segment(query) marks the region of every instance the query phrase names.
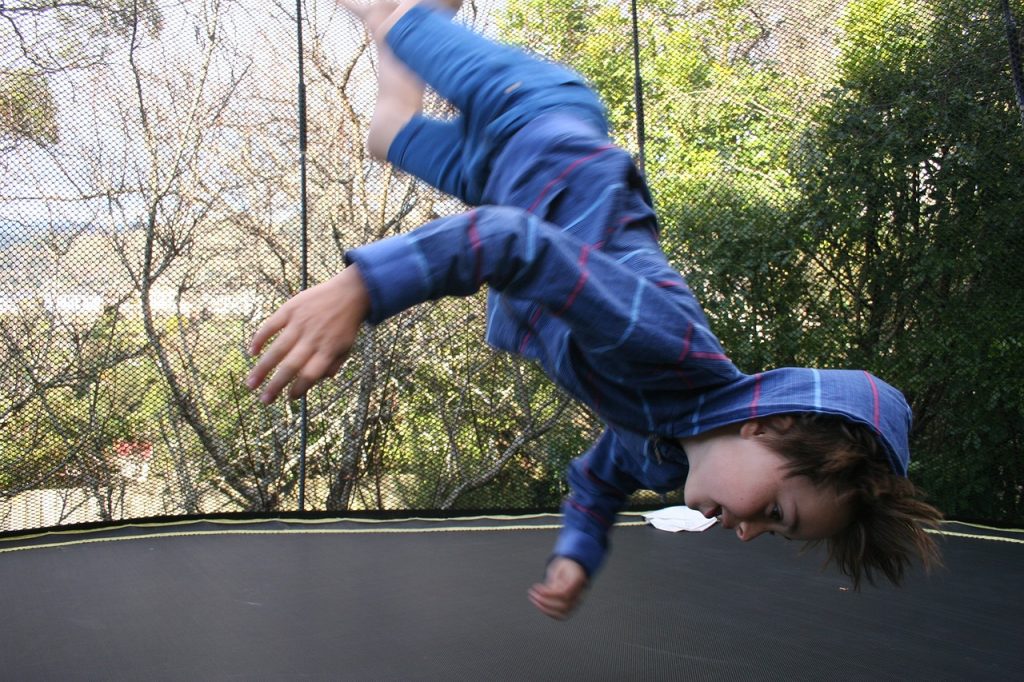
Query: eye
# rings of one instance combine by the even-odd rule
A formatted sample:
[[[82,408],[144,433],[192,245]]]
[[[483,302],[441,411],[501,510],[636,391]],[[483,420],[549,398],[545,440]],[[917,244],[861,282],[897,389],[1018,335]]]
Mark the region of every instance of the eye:
[[[783,514],[780,506],[776,502],[773,506],[770,513],[770,518],[774,521],[781,522],[783,518]]]

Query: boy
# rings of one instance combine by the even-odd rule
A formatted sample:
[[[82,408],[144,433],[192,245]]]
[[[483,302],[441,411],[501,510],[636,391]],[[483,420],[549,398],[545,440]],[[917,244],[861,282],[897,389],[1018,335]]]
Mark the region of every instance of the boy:
[[[543,583],[531,587],[529,598],[544,614],[562,619],[571,612],[604,559],[609,528],[630,493],[642,487],[665,493],[683,484],[686,504],[720,520],[746,541],[766,531],[813,542],[828,539],[831,556],[856,584],[880,571],[897,583],[915,552],[928,565],[935,557],[934,545],[921,526],[938,521],[938,511],[920,501],[906,476],[910,411],[901,393],[866,372],[788,368],[743,375],[726,356],[682,277],[669,266],[657,243],[658,228],[647,189],[628,154],[609,143],[603,105],[576,73],[489,41],[449,21],[451,10],[412,1],[368,5],[338,0],[366,23],[380,50],[379,96],[367,143],[372,153],[479,208],[349,252],[343,273],[287,301],[255,334],[250,351],[256,354],[277,335],[246,381],[255,390],[274,371],[260,398],[270,403],[290,384],[289,398],[300,397],[317,381],[338,371],[364,322],[377,323],[421,301],[452,295],[468,295],[489,283],[487,339],[491,345],[536,360],[561,387],[591,407],[608,427],[595,445],[569,467],[570,496],[563,506],[565,521]],[[453,121],[432,120],[420,114],[424,81],[460,110]]]

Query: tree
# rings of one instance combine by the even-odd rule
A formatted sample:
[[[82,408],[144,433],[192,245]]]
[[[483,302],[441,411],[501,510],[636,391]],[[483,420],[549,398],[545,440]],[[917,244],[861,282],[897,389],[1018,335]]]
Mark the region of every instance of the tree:
[[[152,0],[106,0],[90,3],[31,0],[17,0],[0,6],[1,35],[17,47],[21,65],[0,74],[0,136],[52,145],[58,141],[58,124],[50,79],[55,75],[81,69],[86,69],[105,60],[116,43],[138,28],[136,17],[141,16],[147,21],[143,29],[153,36],[159,32],[162,20]]]
[[[139,382],[125,381],[124,368],[142,358],[142,343],[118,308],[128,299],[120,294],[104,301],[88,293],[90,273],[80,269],[73,253],[73,243],[90,229],[52,214],[18,223],[7,218],[20,203],[39,202],[49,192],[39,189],[39,196],[25,196],[29,176],[44,165],[74,184],[77,175],[71,163],[54,151],[62,140],[53,85],[100,62],[127,31],[125,3],[16,2],[0,6],[1,32],[12,49],[3,56],[10,67],[0,74],[0,136],[3,140],[5,227],[21,228],[6,236],[2,262],[5,309],[0,325],[0,365],[6,390],[0,408],[0,445],[5,466],[0,478],[0,497],[7,498],[32,487],[78,487],[90,496],[101,518],[114,518],[124,489],[109,455],[113,441],[132,429],[128,415],[151,385],[152,378],[139,375]],[[39,283],[61,279],[68,289],[43,291]],[[148,31],[159,32],[159,13],[150,12]],[[57,519],[62,519],[76,503],[67,496]],[[78,41],[86,29],[90,39]]]
[[[796,199],[795,185],[787,164],[787,153],[800,134],[800,107],[805,98],[794,77],[786,76],[769,50],[777,24],[769,21],[752,3],[735,0],[690,4],[665,0],[638,3],[640,57],[646,107],[646,172],[661,220],[663,248],[685,275],[706,308],[714,328],[732,357],[741,367],[752,371],[794,361],[801,327],[786,308],[801,287],[800,264],[793,249],[797,239],[786,226],[786,212]],[[567,62],[587,76],[607,104],[614,137],[628,148],[637,148],[629,3],[568,2],[556,12],[549,11],[548,4],[526,0],[509,4],[506,32],[511,38]]]
[[[312,391],[310,458],[313,473],[326,482],[322,495],[313,498],[314,504],[330,509],[363,508],[451,508],[487,485],[487,507],[517,503],[495,493],[494,485],[549,433],[570,400],[561,393],[535,390],[544,380],[518,362],[483,347],[484,296],[421,306],[381,325],[364,330],[352,358],[335,380]],[[311,117],[311,222],[331,237],[316,248],[314,277],[328,277],[337,272],[345,249],[412,229],[429,220],[464,208],[387,165],[370,160],[364,147],[368,99],[372,97],[373,55],[364,32],[358,26],[345,57],[332,56],[316,30],[310,56],[312,105],[320,115]],[[431,99],[427,110],[436,115],[446,115],[447,104]],[[519,390],[508,390],[510,379]]]
[[[1016,263],[1021,256],[1019,207],[1024,196],[1024,141],[1016,115],[1000,14],[990,3],[937,0],[916,6],[885,0],[862,0],[852,4],[844,24],[840,85],[817,112],[795,175],[804,179],[802,206],[793,213],[806,231],[805,249],[814,264],[806,305],[814,328],[808,335],[806,352],[839,363],[871,367],[907,391],[915,413],[913,473],[948,514],[991,519],[1020,519],[1024,466],[1020,424],[1024,404],[1015,377],[1023,376],[1019,348],[1024,336],[1024,283]]]

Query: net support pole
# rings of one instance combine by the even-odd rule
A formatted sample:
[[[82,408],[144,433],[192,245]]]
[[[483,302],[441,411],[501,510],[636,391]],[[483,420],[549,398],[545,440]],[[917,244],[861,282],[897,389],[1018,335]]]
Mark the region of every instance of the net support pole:
[[[298,78],[298,122],[299,144],[300,198],[300,217],[301,289],[305,290],[308,285],[307,204],[306,171],[307,130],[306,121],[306,98],[303,63],[302,6],[302,0],[296,0],[296,23]],[[298,511],[304,511],[306,467],[306,456],[308,437],[308,423],[307,400],[304,395],[300,401],[300,440],[298,486]]]
[[[638,163],[641,173],[645,175],[645,163],[646,159],[645,148],[645,122],[643,92],[643,84],[640,65],[640,51],[637,0],[632,0],[632,27],[634,74],[634,91],[636,114],[638,152],[639,156]]]

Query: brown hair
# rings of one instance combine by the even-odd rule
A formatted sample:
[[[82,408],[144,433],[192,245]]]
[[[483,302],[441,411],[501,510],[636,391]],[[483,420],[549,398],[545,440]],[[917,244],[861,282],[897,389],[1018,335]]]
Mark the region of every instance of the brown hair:
[[[882,445],[869,427],[851,422],[837,416],[813,413],[800,413],[773,419],[773,426],[766,434],[766,444],[787,459],[790,476],[807,476],[816,485],[832,486],[851,506],[851,521],[845,529],[827,539],[828,561],[834,561],[839,569],[852,580],[854,589],[859,589],[863,578],[873,585],[877,575],[882,574],[895,585],[901,584],[906,569],[916,557],[927,570],[941,564],[938,547],[924,528],[936,528],[942,516],[937,509],[923,500],[923,493],[911,481],[892,472]],[[819,541],[812,541],[808,546],[817,545]]]

